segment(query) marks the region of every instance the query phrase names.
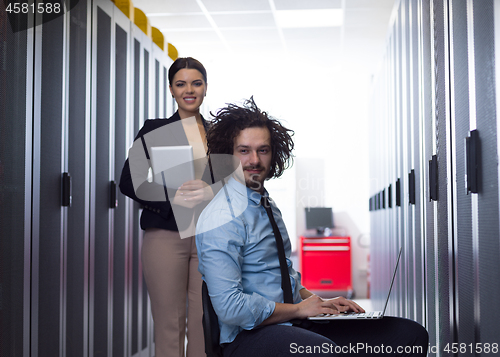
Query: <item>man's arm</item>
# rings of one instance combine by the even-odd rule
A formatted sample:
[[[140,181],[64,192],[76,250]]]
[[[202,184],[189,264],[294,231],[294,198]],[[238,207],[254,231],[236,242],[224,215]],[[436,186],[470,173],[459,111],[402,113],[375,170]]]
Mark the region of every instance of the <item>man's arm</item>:
[[[196,236],[197,251],[199,259],[199,270],[207,284],[214,309],[220,322],[229,325],[238,326],[244,329],[251,329],[257,326],[272,314],[275,306],[274,302],[267,299],[257,293],[244,293],[242,280],[243,248],[245,244],[245,227],[242,221],[231,216],[227,210],[213,207],[210,212],[204,211],[197,226],[198,232]],[[218,227],[205,231],[199,222],[228,222]]]
[[[305,288],[302,288],[299,292],[302,299],[303,300],[307,299],[308,298],[313,295],[314,295],[314,294]]]
[[[271,316],[262,322],[261,326],[280,323],[294,319],[303,319],[312,316],[318,315],[322,313],[334,314],[332,313],[339,313],[333,308],[331,303],[326,303],[318,296],[314,294],[297,304],[280,303],[276,303],[274,311]]]

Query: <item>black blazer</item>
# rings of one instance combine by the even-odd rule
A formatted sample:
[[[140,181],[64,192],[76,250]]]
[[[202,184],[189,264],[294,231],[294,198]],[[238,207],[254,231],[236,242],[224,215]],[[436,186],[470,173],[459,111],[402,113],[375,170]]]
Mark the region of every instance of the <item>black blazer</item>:
[[[146,201],[137,197],[132,180],[129,163],[129,159],[127,159],[122,170],[119,187],[122,193],[136,201],[142,205],[143,210],[140,221],[141,228],[144,230],[150,228],[158,228],[175,231],[179,230],[174,217],[167,191],[165,190],[165,201]],[[143,136],[148,133],[165,125],[181,120],[177,111],[174,115],[167,119],[152,119],[146,120],[143,126],[138,133],[135,140],[143,140]],[[184,131],[175,137],[175,142],[165,143],[165,146],[170,145],[190,145]],[[204,173],[202,180],[210,184],[213,183],[210,169],[208,166]],[[194,214],[198,215],[203,207],[198,207],[195,210],[186,208],[185,214]],[[202,116],[202,121],[207,132],[208,124]],[[144,146],[146,157],[150,159],[146,146]],[[149,182],[145,182],[141,186],[148,186]]]

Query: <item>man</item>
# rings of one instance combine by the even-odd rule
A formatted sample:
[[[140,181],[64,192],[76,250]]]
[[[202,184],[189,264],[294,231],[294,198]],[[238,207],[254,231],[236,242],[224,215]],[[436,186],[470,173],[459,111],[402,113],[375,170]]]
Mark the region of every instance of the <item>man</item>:
[[[198,222],[196,240],[199,259],[199,270],[207,284],[214,309],[218,317],[221,330],[220,341],[225,356],[294,356],[303,354],[310,356],[336,356],[349,351],[358,355],[379,355],[383,344],[392,348],[416,346],[417,353],[393,354],[403,356],[426,356],[428,336],[424,328],[412,321],[398,318],[364,321],[338,321],[326,323],[314,323],[304,319],[324,313],[339,313],[347,311],[364,312],[362,308],[354,302],[344,298],[323,299],[307,290],[300,282],[300,275],[294,269],[290,260],[291,245],[281,214],[264,187],[265,180],[280,176],[291,163],[293,144],[291,136],[292,132],[260,110],[252,99],[243,106],[230,105],[218,112],[207,138],[209,154],[232,154],[240,160],[243,173],[224,180],[224,186],[202,213]],[[290,280],[291,292],[287,299],[281,272],[276,235],[281,235],[284,249],[283,269]],[[272,216],[276,223],[275,230],[268,214]],[[271,209],[264,207],[268,201]]]

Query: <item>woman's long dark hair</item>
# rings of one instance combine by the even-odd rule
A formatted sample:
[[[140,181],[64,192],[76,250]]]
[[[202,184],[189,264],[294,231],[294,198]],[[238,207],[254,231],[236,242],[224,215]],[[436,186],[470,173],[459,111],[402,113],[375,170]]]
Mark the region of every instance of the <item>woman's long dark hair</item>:
[[[178,57],[170,67],[168,72],[168,76],[169,84],[172,85],[173,79],[176,73],[180,70],[185,68],[190,69],[195,69],[199,71],[202,75],[206,85],[207,81],[207,73],[205,68],[202,63],[195,59],[191,57]]]
[[[268,115],[268,113],[260,110],[255,103],[252,96],[248,101],[247,99],[241,107],[234,104],[228,104],[228,106],[218,111],[212,122],[207,134],[208,150],[208,154],[233,154],[235,138],[239,135],[240,131],[249,128],[255,127],[268,128],[271,138],[272,156],[271,167],[267,179],[280,177],[286,169],[290,167],[293,163],[293,157],[292,153],[294,146],[292,138],[294,131],[285,127],[278,121]]]

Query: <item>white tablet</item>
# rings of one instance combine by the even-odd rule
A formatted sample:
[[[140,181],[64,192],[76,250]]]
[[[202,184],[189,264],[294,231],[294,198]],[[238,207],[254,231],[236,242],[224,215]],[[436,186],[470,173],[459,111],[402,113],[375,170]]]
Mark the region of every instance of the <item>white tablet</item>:
[[[154,182],[161,185],[165,184],[167,188],[176,189],[187,181],[195,179],[192,146],[188,145],[183,146],[171,146],[151,147],[150,152],[150,157],[154,178]]]

